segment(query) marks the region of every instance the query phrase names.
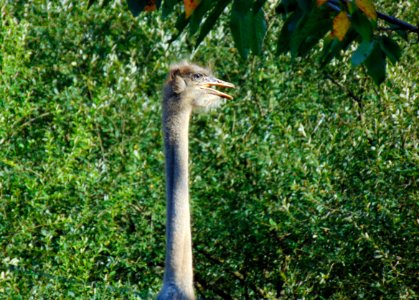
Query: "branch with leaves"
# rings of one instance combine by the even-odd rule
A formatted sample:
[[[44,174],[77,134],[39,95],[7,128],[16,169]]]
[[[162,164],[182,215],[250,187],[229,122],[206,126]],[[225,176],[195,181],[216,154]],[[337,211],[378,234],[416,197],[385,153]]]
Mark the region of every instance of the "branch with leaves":
[[[356,44],[356,49],[352,54],[351,61],[354,68],[364,64],[368,73],[377,85],[383,82],[386,76],[387,60],[394,64],[401,58],[401,48],[395,40],[393,35],[398,34],[407,40],[408,33],[414,33],[419,35],[418,27],[396,18],[377,11],[372,0],[280,0],[276,8],[276,13],[284,18],[284,22],[277,40],[277,54],[290,53],[292,57],[304,57],[311,53],[314,47],[323,39],[323,46],[319,59],[321,68],[334,59],[340,59],[342,51],[351,49],[351,45]],[[189,37],[194,37],[196,47],[201,43],[223,13],[230,13],[230,29],[237,49],[242,57],[246,59],[250,53],[260,56],[263,52],[263,44],[267,29],[267,22],[263,7],[267,0],[127,0],[128,6],[134,16],[138,16],[141,12],[161,9],[163,19],[174,13],[176,6],[183,2],[184,12],[178,15],[176,25],[178,32],[171,40],[176,39],[189,25]],[[89,6],[93,4],[96,0],[89,0]],[[228,11],[224,8],[232,6]],[[378,26],[381,21],[384,26]]]
[[[393,30],[407,39],[407,32],[419,32],[418,28],[405,22],[376,11],[374,4],[371,0],[349,0],[345,1],[331,0],[304,1],[282,0],[276,11],[286,18],[278,40],[278,53],[285,53],[290,52],[293,57],[305,57],[322,38],[324,42],[319,60],[322,67],[329,63],[334,57],[339,59],[342,51],[350,49],[351,44],[357,44],[356,50],[352,53],[351,62],[354,67],[361,65],[365,66],[368,74],[373,78],[374,82],[378,85],[384,81],[386,73],[386,65],[387,59],[394,64],[401,58],[401,49],[389,31],[384,34],[377,30],[378,17],[388,23]]]

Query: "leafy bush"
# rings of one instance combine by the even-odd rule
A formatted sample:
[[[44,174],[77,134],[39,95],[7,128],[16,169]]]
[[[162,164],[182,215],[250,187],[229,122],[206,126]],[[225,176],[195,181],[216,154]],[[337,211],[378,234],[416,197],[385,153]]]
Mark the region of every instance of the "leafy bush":
[[[252,58],[247,64],[239,60],[232,46],[232,37],[225,34],[223,19],[198,50],[190,56],[190,45],[182,38],[168,46],[167,37],[175,23],[162,23],[158,15],[150,14],[135,20],[120,4],[86,9],[86,5],[67,1],[42,3],[34,1],[26,4],[2,4],[1,11],[0,137],[0,243],[3,256],[0,266],[0,294],[6,298],[152,298],[159,290],[163,274],[165,205],[160,116],[160,89],[170,63],[183,57],[214,65],[219,77],[237,84],[236,98],[218,111],[193,117],[191,131],[191,191],[193,211],[194,258],[197,295],[210,299],[231,298],[317,298],[324,299],[361,298],[412,299],[417,296],[417,213],[418,209],[417,96],[418,44],[411,44],[402,63],[390,67],[389,80],[378,89],[337,63],[320,72],[311,58],[291,62],[287,56]],[[268,31],[267,42],[278,33]]]

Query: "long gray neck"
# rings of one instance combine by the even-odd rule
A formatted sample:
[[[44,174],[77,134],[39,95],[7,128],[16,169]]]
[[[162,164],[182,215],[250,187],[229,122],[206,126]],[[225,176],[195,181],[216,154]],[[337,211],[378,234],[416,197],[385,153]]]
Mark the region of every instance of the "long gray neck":
[[[179,112],[173,113],[164,108],[163,117],[164,134],[166,165],[166,196],[167,200],[166,231],[166,251],[165,270],[163,287],[159,295],[158,299],[194,299],[193,282],[192,251],[189,199],[188,160],[188,135],[189,121],[191,112],[187,110]]]

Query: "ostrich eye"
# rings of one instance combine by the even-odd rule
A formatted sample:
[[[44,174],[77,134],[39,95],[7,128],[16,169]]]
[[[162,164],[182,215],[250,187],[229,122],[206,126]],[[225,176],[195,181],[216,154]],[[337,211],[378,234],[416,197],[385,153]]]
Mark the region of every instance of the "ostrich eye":
[[[203,76],[203,74],[197,73],[196,73],[192,75],[192,79],[197,80],[202,78]]]

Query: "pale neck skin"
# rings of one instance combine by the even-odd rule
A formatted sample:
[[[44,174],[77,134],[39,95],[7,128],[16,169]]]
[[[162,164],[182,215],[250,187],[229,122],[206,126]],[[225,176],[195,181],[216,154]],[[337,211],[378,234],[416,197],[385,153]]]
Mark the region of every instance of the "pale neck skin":
[[[191,300],[195,299],[193,288],[192,250],[191,233],[189,199],[188,156],[188,135],[189,121],[192,109],[189,107],[171,107],[163,106],[163,113],[164,139],[165,146],[166,164],[166,196],[167,200],[166,231],[166,253],[165,270],[163,287],[158,296],[158,300],[169,299],[180,299]]]

